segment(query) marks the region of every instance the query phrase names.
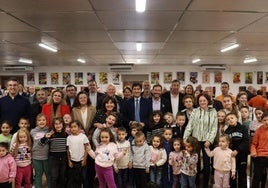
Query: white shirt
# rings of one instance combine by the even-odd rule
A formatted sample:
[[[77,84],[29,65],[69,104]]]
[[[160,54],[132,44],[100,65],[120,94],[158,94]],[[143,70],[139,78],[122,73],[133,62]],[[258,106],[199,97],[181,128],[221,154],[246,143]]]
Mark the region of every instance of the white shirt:
[[[153,111],[160,110],[161,110],[161,100],[159,97],[159,100],[154,100],[156,99],[152,98],[152,105]]]
[[[171,95],[171,99],[172,111],[174,118],[176,118],[176,115],[178,111],[179,105],[179,94],[178,94],[175,96],[171,94],[169,95]]]
[[[79,162],[83,160],[85,151],[85,147],[84,145],[89,143],[89,141],[86,135],[82,133],[77,134],[79,135],[69,135],[67,138],[67,144],[66,144],[69,148],[69,150],[71,158],[72,161]]]
[[[88,111],[87,107],[84,112],[81,110],[81,114],[84,127],[85,125],[84,129],[86,130],[87,126],[86,128],[87,124],[87,109]]]

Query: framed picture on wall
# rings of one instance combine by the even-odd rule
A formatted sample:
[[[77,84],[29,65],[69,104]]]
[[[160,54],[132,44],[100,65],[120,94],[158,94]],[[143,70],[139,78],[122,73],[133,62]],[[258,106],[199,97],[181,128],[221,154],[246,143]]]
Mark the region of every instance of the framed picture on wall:
[[[219,72],[214,72],[214,83],[221,83],[222,81],[222,72],[218,71]]]
[[[52,85],[58,85],[59,83],[59,77],[58,73],[50,73],[50,81]]]
[[[252,84],[253,82],[253,72],[245,72],[245,84]]]
[[[177,72],[177,80],[181,81],[180,82],[180,84],[184,84],[185,82],[185,72]]]
[[[268,83],[268,72],[266,72],[265,75],[265,83]]]
[[[113,72],[112,77],[112,81],[114,85],[120,85],[120,76],[119,72]]]
[[[239,86],[239,92],[244,91],[246,91],[246,86]]]
[[[203,72],[202,75],[202,83],[210,83],[210,73],[208,72]]]
[[[172,81],[172,72],[164,72],[164,83],[167,84],[171,83]]]
[[[233,83],[241,83],[241,78],[240,80],[241,73],[239,72],[234,72],[233,75]]]
[[[69,72],[63,72],[62,75],[62,84],[65,85],[71,84],[71,73]]]
[[[96,80],[96,77],[94,72],[88,72],[87,75],[87,82],[91,80]]]
[[[190,76],[189,81],[194,84],[198,82],[197,76],[198,78],[198,72],[190,72],[189,74]]]
[[[39,83],[40,85],[44,85],[47,84],[47,73],[45,72],[41,72],[40,71],[39,76],[38,80],[39,78]]]
[[[159,82],[159,72],[151,72],[151,84],[158,84]]]
[[[31,73],[27,73],[27,84],[30,85],[34,85],[35,83],[35,79],[34,72],[29,72]]]
[[[82,85],[83,83],[83,72],[75,72],[75,84],[78,85]]]
[[[262,71],[258,71],[257,74],[257,84],[263,84],[263,72]]]
[[[99,75],[99,84],[108,84],[108,80],[107,76],[108,76],[106,72],[100,72]]]

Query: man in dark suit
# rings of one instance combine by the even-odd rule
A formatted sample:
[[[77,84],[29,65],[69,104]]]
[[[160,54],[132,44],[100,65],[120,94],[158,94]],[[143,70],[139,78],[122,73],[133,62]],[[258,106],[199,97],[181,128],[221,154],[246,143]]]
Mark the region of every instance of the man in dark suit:
[[[162,97],[168,100],[170,107],[169,112],[173,113],[174,118],[175,117],[177,113],[184,109],[185,108],[182,101],[183,101],[184,94],[180,93],[179,91],[180,87],[180,83],[179,80],[173,80],[171,86],[170,91],[168,91],[162,95]]]
[[[69,107],[70,107],[71,110],[73,105],[73,104],[77,94],[77,87],[71,84],[70,84],[66,86],[66,102]]]
[[[132,91],[133,97],[128,100],[124,102],[122,110],[124,125],[128,131],[129,134],[130,132],[130,127],[133,123],[138,122],[145,128],[142,130],[146,131],[147,126],[148,128],[149,118],[152,108],[152,106],[151,101],[143,97],[141,97],[142,87],[140,83],[133,83],[132,87]],[[136,113],[139,112],[138,114]],[[138,111],[137,109],[138,107]]]
[[[100,97],[104,95],[104,93],[101,93],[97,91],[97,82],[94,80],[89,80],[88,82],[88,86],[87,90],[84,91],[88,92],[89,96],[90,99],[93,106],[98,107],[96,106],[101,106],[102,101],[99,100]],[[98,104],[99,103],[101,104]]]
[[[164,114],[170,110],[170,108],[169,101],[166,99],[162,97],[161,98],[162,90],[162,86],[159,84],[157,84],[153,86],[152,93],[152,97],[150,98],[152,105],[152,111],[160,110],[163,114]]]
[[[116,95],[116,88],[114,84],[108,84],[106,91],[106,94],[98,98],[98,100],[97,105],[98,103],[97,109],[100,109],[102,105],[103,99],[107,96],[114,97],[117,103],[117,111],[120,112],[123,104],[123,100],[120,96]]]

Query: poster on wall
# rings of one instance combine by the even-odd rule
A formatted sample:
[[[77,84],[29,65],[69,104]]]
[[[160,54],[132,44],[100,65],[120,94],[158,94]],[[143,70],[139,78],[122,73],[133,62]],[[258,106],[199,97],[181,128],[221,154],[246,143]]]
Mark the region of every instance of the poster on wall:
[[[83,83],[83,72],[75,72],[75,84],[78,85],[82,85]]]
[[[234,72],[233,75],[233,83],[241,83],[241,78],[240,80],[241,73],[239,72]]]
[[[203,72],[202,75],[202,83],[210,83],[210,73],[208,72]]]
[[[172,81],[172,72],[164,72],[164,83],[167,84],[171,83]]]
[[[35,81],[34,72],[29,72],[31,73],[27,73],[27,85],[34,85],[35,83]]]
[[[258,71],[257,74],[257,84],[263,84],[263,72],[262,71]]]
[[[63,72],[62,75],[62,84],[65,85],[71,84],[71,73],[69,72]]]
[[[265,82],[267,85],[268,81],[268,72],[266,72],[265,75]]]
[[[52,85],[58,85],[59,83],[59,77],[58,73],[50,73],[50,81]]]
[[[99,84],[108,84],[108,82],[107,73],[105,72],[100,72],[99,75]]]
[[[194,84],[198,82],[197,76],[198,78],[198,72],[190,72],[189,74],[190,76],[189,81]]]
[[[91,80],[96,80],[96,77],[94,72],[88,72],[87,75],[87,82]]]
[[[159,72],[151,72],[151,84],[158,84],[159,82]]]
[[[222,81],[222,72],[218,71],[219,72],[214,72],[214,83],[221,83]]]
[[[112,83],[115,85],[120,85],[120,76],[119,72],[113,72],[112,77]]]
[[[253,82],[253,72],[245,72],[245,84],[252,84]]]
[[[180,81],[180,84],[184,84],[185,82],[185,72],[177,72],[177,80]]]
[[[239,86],[239,92],[246,91],[246,86]]]
[[[45,72],[41,72],[40,71],[39,76],[38,80],[39,78],[39,83],[40,85],[44,85],[47,84],[47,73]]]

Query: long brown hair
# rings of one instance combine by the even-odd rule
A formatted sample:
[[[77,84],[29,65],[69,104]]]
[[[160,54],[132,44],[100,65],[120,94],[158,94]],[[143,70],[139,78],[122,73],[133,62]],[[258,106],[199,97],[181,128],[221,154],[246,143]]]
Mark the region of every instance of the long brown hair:
[[[20,144],[21,144],[19,138],[19,136],[21,133],[25,133],[27,137],[27,146],[30,148],[32,148],[32,142],[31,137],[29,132],[26,128],[22,128],[18,130],[16,138],[15,145],[13,152],[12,152],[14,157],[17,157],[18,153],[18,149]]]

